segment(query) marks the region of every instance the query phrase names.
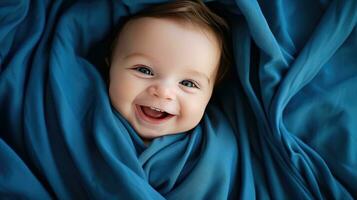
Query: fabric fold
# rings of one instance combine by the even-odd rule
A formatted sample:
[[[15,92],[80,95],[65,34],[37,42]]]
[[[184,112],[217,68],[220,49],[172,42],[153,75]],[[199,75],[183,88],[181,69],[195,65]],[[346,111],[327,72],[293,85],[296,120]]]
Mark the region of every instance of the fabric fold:
[[[204,1],[207,5],[217,9],[231,26],[233,63],[225,81],[217,87],[203,118],[197,127],[187,132],[157,138],[147,147],[125,118],[112,107],[108,95],[103,62],[109,47],[108,40],[125,18],[151,5],[167,1],[160,0],[124,1],[20,1],[5,1],[0,1],[0,197],[9,198],[52,199],[286,199],[357,199],[357,138],[357,126],[354,121],[357,113],[356,95],[357,5],[357,1],[274,1],[222,0]]]

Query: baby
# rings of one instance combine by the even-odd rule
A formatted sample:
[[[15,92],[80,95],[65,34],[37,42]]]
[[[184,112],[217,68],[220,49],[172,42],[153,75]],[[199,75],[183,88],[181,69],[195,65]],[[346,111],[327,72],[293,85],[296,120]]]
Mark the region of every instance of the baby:
[[[132,17],[123,26],[114,42],[110,60],[109,85],[109,96],[114,107],[132,126],[143,140],[147,142],[156,137],[184,132],[194,128],[202,118],[206,107],[211,97],[215,85],[223,75],[227,68],[228,59],[225,44],[225,37],[228,27],[223,19],[211,11],[200,1],[191,1],[181,0],[157,5],[142,12]]]

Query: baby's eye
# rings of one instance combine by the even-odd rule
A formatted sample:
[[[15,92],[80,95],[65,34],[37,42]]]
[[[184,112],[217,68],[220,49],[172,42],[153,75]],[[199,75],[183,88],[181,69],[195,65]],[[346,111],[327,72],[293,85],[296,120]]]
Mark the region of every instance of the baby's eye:
[[[197,84],[196,84],[192,81],[188,80],[184,80],[180,82],[181,84],[187,87],[194,88],[198,88]]]
[[[136,67],[135,70],[141,73],[152,76],[153,75],[154,75],[152,71],[149,67],[143,66],[138,66],[140,67]]]

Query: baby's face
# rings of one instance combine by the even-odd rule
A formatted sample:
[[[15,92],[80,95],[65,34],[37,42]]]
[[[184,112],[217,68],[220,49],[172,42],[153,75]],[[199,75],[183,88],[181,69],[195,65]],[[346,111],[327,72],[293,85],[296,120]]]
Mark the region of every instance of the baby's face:
[[[112,59],[110,74],[109,95],[113,105],[129,122],[142,138],[149,139],[165,135],[178,133],[190,130],[198,124],[211,97],[220,57],[219,43],[213,34],[189,24],[180,23],[173,19],[139,18],[128,22],[120,33]]]

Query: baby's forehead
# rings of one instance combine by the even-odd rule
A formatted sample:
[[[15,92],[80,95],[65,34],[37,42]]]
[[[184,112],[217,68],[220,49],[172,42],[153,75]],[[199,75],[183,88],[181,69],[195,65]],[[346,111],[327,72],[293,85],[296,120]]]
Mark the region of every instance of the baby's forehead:
[[[208,27],[196,22],[187,20],[181,18],[173,17],[142,17],[138,18],[133,18],[126,21],[121,27],[117,34],[112,46],[116,46],[119,37],[131,31],[137,32],[135,31],[140,31],[142,36],[146,34],[146,30],[158,29],[161,30],[163,22],[166,25],[171,25],[171,27],[180,26],[186,28],[184,29],[193,30],[202,33],[200,37],[204,36],[210,40],[214,43],[217,43],[221,50],[221,39],[214,33],[215,32]]]

